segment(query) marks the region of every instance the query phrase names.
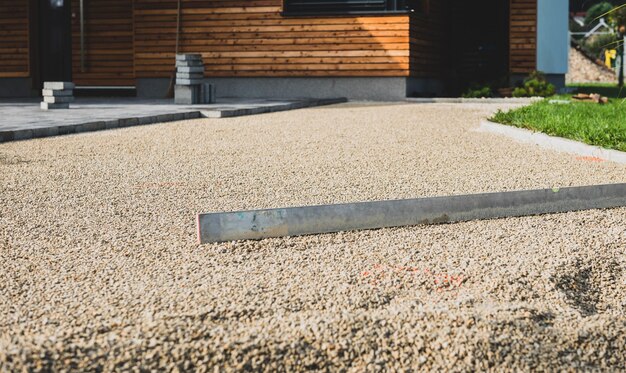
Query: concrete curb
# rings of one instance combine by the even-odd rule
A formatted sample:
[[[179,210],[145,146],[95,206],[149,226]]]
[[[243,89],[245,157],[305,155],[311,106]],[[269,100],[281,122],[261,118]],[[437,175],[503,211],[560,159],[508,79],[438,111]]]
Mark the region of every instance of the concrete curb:
[[[531,103],[543,100],[543,98],[539,97],[533,97],[531,98],[407,98],[406,101],[413,103],[473,103],[496,104],[531,104]]]
[[[586,144],[576,141],[558,137],[550,136],[546,134],[512,126],[495,123],[484,119],[476,131],[493,133],[503,135],[523,143],[528,143],[537,145],[547,149],[583,156],[593,157],[622,164],[626,164],[626,152],[607,149],[600,147]]]
[[[25,129],[10,130],[0,131],[0,143],[5,142],[25,140],[31,139],[65,135],[89,132],[114,129],[140,125],[144,125],[191,119],[197,119],[202,117],[200,111],[185,112],[132,118],[111,119],[113,120],[80,123],[76,124]]]
[[[331,99],[319,99],[295,102],[288,104],[282,104],[270,106],[256,107],[234,109],[214,110],[201,110],[200,112],[204,118],[222,118],[242,116],[278,112],[282,111],[313,107],[344,103],[348,101],[346,98],[335,98]]]
[[[197,110],[191,110],[186,112],[168,113],[149,116],[114,119],[110,120],[56,126],[8,130],[0,131],[0,143],[14,141],[81,133],[143,125],[162,123],[192,119],[207,118],[221,118],[260,114],[314,107],[347,102],[347,98],[336,98],[334,99],[312,99],[283,104],[269,105],[256,107],[232,109],[227,108],[204,110],[199,106]]]
[[[367,229],[375,229],[392,227],[524,216],[626,206],[626,183],[588,186],[449,196],[412,199],[272,209],[218,213],[201,214],[197,215],[197,228],[199,244],[207,243],[326,233]]]

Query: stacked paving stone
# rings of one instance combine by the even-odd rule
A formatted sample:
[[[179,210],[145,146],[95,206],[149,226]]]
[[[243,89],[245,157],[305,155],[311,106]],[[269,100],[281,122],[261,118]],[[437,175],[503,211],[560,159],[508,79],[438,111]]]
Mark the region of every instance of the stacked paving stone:
[[[205,103],[212,103],[215,99],[215,90],[213,86],[203,82],[204,72],[204,66],[201,54],[180,54],[176,56],[176,65],[177,71],[176,76],[175,99],[175,104],[185,104],[187,105]]]
[[[70,82],[44,82],[44,87],[42,91],[43,99],[40,106],[42,110],[63,109],[69,109],[70,103],[74,101],[73,92],[74,84]]]

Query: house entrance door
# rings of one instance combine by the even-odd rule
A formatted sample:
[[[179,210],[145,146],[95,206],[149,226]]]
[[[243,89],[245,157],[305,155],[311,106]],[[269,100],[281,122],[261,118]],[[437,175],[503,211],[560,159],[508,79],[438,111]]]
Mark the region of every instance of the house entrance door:
[[[72,7],[72,26],[71,31],[73,47],[72,51],[74,80],[77,86],[87,88],[131,88],[135,86],[134,59],[133,0],[73,0]],[[155,24],[155,28],[161,27],[159,24]]]
[[[497,85],[499,81],[508,81],[507,76],[509,69],[509,2],[502,0],[478,0],[474,1],[460,0],[452,0],[451,27],[451,75],[452,79],[450,85],[455,94],[460,94],[474,84],[481,85]]]
[[[72,64],[71,55],[72,51],[70,33],[70,0],[39,0],[39,23],[38,37],[39,43],[39,88],[41,88],[44,81],[72,81]]]

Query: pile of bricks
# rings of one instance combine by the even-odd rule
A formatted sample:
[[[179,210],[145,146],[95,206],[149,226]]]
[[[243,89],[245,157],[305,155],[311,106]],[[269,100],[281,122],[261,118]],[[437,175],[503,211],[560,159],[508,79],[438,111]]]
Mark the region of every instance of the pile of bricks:
[[[176,75],[175,98],[175,103],[188,105],[206,103],[213,103],[215,100],[215,90],[212,84],[203,83],[204,71],[204,66],[201,54],[178,54],[176,57]]]
[[[65,109],[69,109],[70,103],[74,101],[73,91],[74,87],[74,84],[70,82],[44,82],[44,86],[42,91],[43,99],[40,106],[42,110]]]

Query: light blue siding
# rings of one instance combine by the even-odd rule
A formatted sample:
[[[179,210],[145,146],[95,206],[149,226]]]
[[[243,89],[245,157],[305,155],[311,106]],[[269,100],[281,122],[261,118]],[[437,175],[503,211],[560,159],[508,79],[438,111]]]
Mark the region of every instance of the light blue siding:
[[[569,0],[538,0],[537,42],[537,69],[548,74],[565,74],[568,70],[568,53],[569,47],[568,24],[569,4]]]

